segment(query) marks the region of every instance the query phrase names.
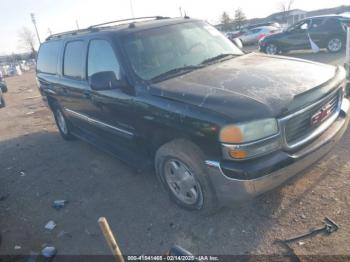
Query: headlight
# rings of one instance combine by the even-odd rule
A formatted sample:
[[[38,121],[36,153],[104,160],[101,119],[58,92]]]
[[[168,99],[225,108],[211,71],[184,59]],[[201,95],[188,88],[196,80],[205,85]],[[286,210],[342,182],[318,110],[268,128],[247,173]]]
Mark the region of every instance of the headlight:
[[[236,144],[245,143],[253,141],[272,136],[278,133],[278,125],[276,119],[270,118],[272,119],[266,119],[260,120],[244,123],[232,125],[229,125],[220,130],[220,141],[223,143],[232,143]]]
[[[220,133],[220,140],[222,143],[223,154],[225,159],[230,159],[243,160],[259,156],[276,150],[281,147],[281,143],[279,134],[278,125],[276,119],[264,119],[240,124],[230,125],[223,128]]]

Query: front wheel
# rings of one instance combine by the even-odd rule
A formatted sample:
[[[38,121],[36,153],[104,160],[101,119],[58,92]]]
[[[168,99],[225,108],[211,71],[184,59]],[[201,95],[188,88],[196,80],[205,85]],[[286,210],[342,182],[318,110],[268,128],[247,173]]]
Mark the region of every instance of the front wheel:
[[[207,174],[204,162],[205,160],[199,148],[190,142],[182,139],[177,139],[162,146],[156,153],[155,162],[156,172],[158,177],[173,201],[181,207],[190,210],[195,210],[199,211],[203,214],[210,214],[217,210],[216,198]]]
[[[267,44],[267,45],[265,49],[265,53],[271,55],[275,55],[279,53],[279,49],[277,45],[272,43],[271,43]]]
[[[342,37],[338,36],[334,36],[329,39],[327,44],[327,48],[329,52],[334,53],[338,52],[342,50],[344,46],[344,39]]]
[[[69,122],[67,120],[59,106],[54,106],[53,111],[55,119],[56,124],[61,135],[65,140],[74,140],[74,137],[71,132],[71,126]]]

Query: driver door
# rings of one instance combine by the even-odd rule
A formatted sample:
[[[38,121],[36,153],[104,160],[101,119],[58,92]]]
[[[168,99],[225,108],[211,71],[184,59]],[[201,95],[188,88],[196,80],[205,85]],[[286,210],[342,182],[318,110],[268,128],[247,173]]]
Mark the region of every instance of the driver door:
[[[308,30],[310,22],[309,18],[306,20],[302,20],[304,21],[298,23],[294,26],[288,31],[286,32],[286,36],[283,41],[285,46],[287,46],[289,50],[293,50],[308,49],[310,48],[310,44],[308,34]]]
[[[93,111],[90,115],[91,124],[95,126],[95,132],[99,138],[104,143],[104,147],[120,155],[126,156],[129,151],[135,148],[135,131],[132,122],[135,119],[134,114],[134,97],[124,92],[120,86],[113,87],[112,89],[108,88],[101,90],[96,90],[91,86],[92,90],[91,95],[91,101],[98,110]],[[91,83],[91,77],[96,74],[103,72],[113,72],[115,76],[116,80],[122,80],[122,75],[120,65],[115,51],[113,47],[107,39],[91,39],[89,45],[88,51],[87,72],[87,78]]]

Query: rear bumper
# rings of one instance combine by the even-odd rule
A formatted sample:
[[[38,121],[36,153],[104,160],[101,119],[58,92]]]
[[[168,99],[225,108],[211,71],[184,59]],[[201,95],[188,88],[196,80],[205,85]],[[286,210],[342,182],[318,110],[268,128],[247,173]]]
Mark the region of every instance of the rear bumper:
[[[219,161],[206,161],[207,170],[218,199],[221,203],[227,203],[246,200],[266,192],[279,186],[292,177],[296,175],[320,159],[328,153],[341,138],[345,132],[349,123],[350,115],[350,107],[348,99],[344,99],[339,116],[333,124],[320,136],[313,142],[305,148],[288,156],[293,160],[279,169],[255,179],[246,180],[234,179],[226,176],[222,169]]]

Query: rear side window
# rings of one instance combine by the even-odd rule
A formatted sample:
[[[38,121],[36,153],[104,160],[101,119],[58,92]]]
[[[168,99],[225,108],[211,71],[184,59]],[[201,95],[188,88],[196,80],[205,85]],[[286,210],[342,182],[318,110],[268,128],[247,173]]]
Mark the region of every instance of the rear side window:
[[[66,45],[64,56],[63,75],[67,76],[72,78],[81,79],[83,74],[84,48],[84,42],[82,41],[71,41],[73,42],[68,42]]]
[[[101,72],[110,71],[114,72],[117,79],[120,79],[120,68],[119,63],[113,50],[111,46],[108,41],[102,40],[92,40],[89,47],[88,62],[88,77],[90,78],[93,74]]]
[[[56,74],[57,70],[57,67],[58,57],[61,45],[61,41],[55,41],[53,42],[49,42],[42,44],[39,51],[37,63],[37,71],[43,73]]]

